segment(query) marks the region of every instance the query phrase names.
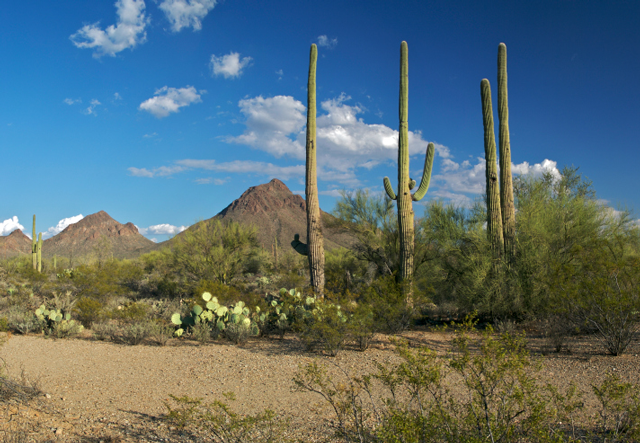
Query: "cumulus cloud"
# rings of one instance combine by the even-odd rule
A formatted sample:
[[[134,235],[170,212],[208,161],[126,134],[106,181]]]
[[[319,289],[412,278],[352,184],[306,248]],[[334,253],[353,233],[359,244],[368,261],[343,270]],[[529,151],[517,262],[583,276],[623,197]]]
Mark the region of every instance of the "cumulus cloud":
[[[141,43],[145,43],[146,37],[145,28],[149,21],[144,15],[145,4],[144,0],[118,0],[115,4],[117,11],[118,20],[116,25],[110,25],[104,30],[99,27],[98,22],[93,24],[84,26],[69,38],[77,48],[90,48],[94,49],[93,57],[99,58],[105,55],[115,56],[118,53],[128,48],[132,48]]]
[[[381,124],[367,124],[357,115],[365,112],[360,105],[349,106],[345,103],[351,98],[342,93],[338,98],[321,102],[322,113],[317,118],[317,130],[318,146],[323,146],[318,151],[319,176],[324,180],[334,180],[344,184],[356,185],[355,168],[372,168],[383,162],[391,162],[397,160],[398,131]],[[246,129],[241,136],[227,138],[228,142],[244,144],[278,157],[286,156],[301,160],[305,158],[305,141],[306,107],[299,101],[290,96],[277,96],[270,98],[258,97],[241,100],[239,106],[246,119]],[[419,131],[409,132],[410,155],[425,154],[428,143]],[[440,158],[450,158],[449,148],[436,143],[436,152]]]
[[[147,228],[141,228],[136,226],[140,234],[145,235],[174,235],[184,231],[189,227],[187,226],[176,226],[168,224],[159,224],[157,225],[150,226]]]
[[[4,236],[9,234],[17,229],[21,231],[25,229],[19,222],[18,216],[14,216],[6,220],[0,222],[0,236]]]
[[[170,88],[165,86],[155,91],[154,96],[140,104],[139,109],[149,112],[158,118],[166,117],[171,113],[177,113],[181,107],[186,107],[193,103],[197,103],[201,102],[201,97],[193,86],[189,86],[182,88]]]
[[[299,101],[290,96],[277,96],[270,98],[259,97],[239,101],[240,112],[246,117],[246,129],[241,136],[227,138],[229,142],[244,144],[267,152],[277,157],[285,155],[302,160],[305,156],[304,146],[296,139],[306,124],[305,106]]]
[[[100,103],[97,99],[92,99],[89,106],[84,110],[82,112],[87,115],[92,115],[97,116],[97,112],[95,110],[97,106],[101,105],[101,101]]]
[[[217,178],[208,177],[206,178],[200,178],[195,180],[196,183],[201,184],[209,184],[222,185],[229,181],[228,177],[223,179]]]
[[[217,2],[216,0],[164,0],[160,3],[159,7],[165,14],[171,25],[173,31],[178,32],[183,28],[187,28],[192,27],[194,31],[202,28],[201,20],[214,8]]]
[[[43,233],[43,238],[49,238],[55,236],[61,232],[67,227],[72,224],[76,223],[85,217],[81,214],[71,217],[65,218],[59,221],[55,227],[51,227],[47,229],[47,231]]]
[[[318,46],[323,47],[329,48],[330,49],[334,48],[337,44],[338,43],[338,39],[337,38],[333,38],[331,39],[326,36],[328,35],[320,35],[318,38]]]
[[[211,56],[210,65],[212,72],[212,76],[222,75],[226,78],[231,78],[238,77],[243,74],[242,70],[251,64],[252,58],[250,57],[244,57],[240,60],[240,54],[236,52],[232,52],[229,54],[218,57],[214,55]]]
[[[72,105],[76,103],[81,103],[82,101],[80,98],[76,99],[66,98],[62,101],[68,105]]]
[[[473,199],[478,196],[484,194],[486,187],[486,163],[484,157],[477,157],[473,162],[469,160],[458,163],[449,158],[443,159],[438,173],[433,175],[429,192],[429,196],[451,200],[462,206],[469,206],[473,203]],[[517,175],[526,174],[532,174],[538,177],[544,172],[549,172],[554,176],[559,178],[560,174],[555,161],[545,159],[544,161],[532,165],[527,162],[511,165],[512,173]],[[422,170],[414,171],[417,178],[421,176]]]

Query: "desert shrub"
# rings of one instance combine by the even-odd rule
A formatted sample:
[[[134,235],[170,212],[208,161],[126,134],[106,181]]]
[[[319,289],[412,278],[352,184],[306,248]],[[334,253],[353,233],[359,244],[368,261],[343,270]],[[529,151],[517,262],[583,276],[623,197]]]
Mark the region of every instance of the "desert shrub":
[[[0,318],[0,332],[5,332],[9,331],[9,327],[8,318],[5,316],[1,317]]]
[[[593,329],[608,353],[618,356],[624,352],[640,328],[640,291],[637,287],[640,283],[640,257],[625,255],[626,234],[614,239],[595,239],[594,244],[576,255],[576,260],[558,267],[555,273],[551,292],[555,298],[557,310],[565,319],[572,322],[576,327]]]
[[[152,342],[160,346],[165,346],[169,340],[173,337],[174,331],[174,327],[170,325],[165,325],[158,322],[155,322],[150,329],[149,338]]]
[[[349,316],[343,312],[340,306],[330,303],[323,303],[317,301],[315,310],[312,317],[304,321],[300,335],[301,338],[308,350],[321,350],[327,353],[331,356],[335,356],[343,349],[348,337],[349,330],[347,322]]]
[[[237,274],[241,272],[248,258],[252,256],[257,246],[256,231],[254,227],[246,227],[234,222],[224,223],[219,220],[208,220],[196,224],[172,241],[170,256],[170,266],[172,270],[188,281],[197,282],[204,279],[224,283],[230,282]]]
[[[224,336],[235,344],[238,345],[246,343],[251,335],[251,330],[250,326],[241,323],[237,323],[229,322],[226,326],[224,330]]]
[[[640,441],[640,389],[628,383],[621,382],[620,378],[614,374],[608,374],[600,385],[591,385],[599,404],[599,424],[596,432],[608,442]]]
[[[20,306],[11,306],[7,314],[7,322],[10,329],[23,334],[39,331],[41,330],[40,324],[35,316],[33,311],[25,309]]]
[[[92,330],[94,337],[98,340],[104,341],[108,341],[117,342],[119,334],[119,329],[118,325],[110,323],[94,323],[92,326]]]
[[[191,327],[191,337],[202,344],[205,344],[211,341],[213,332],[217,334],[219,330],[207,322],[198,323]]]
[[[336,416],[335,426],[337,435],[345,441],[362,442],[518,442],[522,441],[551,442],[575,441],[565,435],[558,422],[581,404],[575,401],[575,391],[559,392],[536,383],[536,374],[541,368],[528,355],[523,337],[504,334],[496,337],[489,328],[479,335],[474,331],[472,319],[467,318],[464,324],[460,324],[452,342],[452,353],[445,358],[424,347],[413,348],[399,341],[396,351],[401,361],[397,364],[380,364],[376,373],[352,377],[342,369],[336,377],[329,376],[327,369],[313,362],[301,367],[294,379],[297,389],[318,394],[331,406]],[[452,384],[462,392],[454,395]]]
[[[118,341],[125,344],[132,345],[136,345],[140,344],[154,332],[155,324],[147,321],[146,322],[121,325],[119,328]]]
[[[235,400],[234,393],[223,393],[224,400],[217,400],[211,403],[203,403],[202,399],[195,398],[170,396],[172,403],[164,402],[168,412],[165,418],[182,431],[193,427],[206,431],[213,442],[219,443],[234,442],[286,442],[285,434],[287,427],[287,421],[278,418],[273,411],[268,410],[252,415],[241,415],[233,411],[228,403]]]
[[[307,279],[305,276],[305,274],[300,271],[291,271],[286,273],[281,274],[278,282],[282,287],[293,288],[302,288],[306,283]]]
[[[362,351],[368,349],[378,329],[376,327],[374,314],[372,308],[365,304],[359,304],[351,315],[347,324],[349,340],[354,343],[357,350]]]
[[[105,315],[102,304],[97,300],[87,297],[80,297],[77,301],[74,307],[73,312],[79,321],[87,328],[91,328],[94,322],[99,321]]]
[[[192,295],[193,300],[200,302],[201,300],[201,293],[208,292],[215,296],[220,304],[227,305],[240,300],[243,298],[241,292],[235,287],[216,281],[203,279],[199,281],[193,290]],[[248,301],[242,300],[246,303]]]
[[[120,320],[122,322],[131,324],[140,322],[146,319],[149,308],[147,304],[140,302],[129,302],[125,304],[119,306],[114,310],[112,310],[111,315],[114,319]]]
[[[370,307],[373,318],[373,323],[375,330],[392,334],[396,334],[405,330],[412,325],[416,316],[421,310],[428,300],[423,294],[414,292],[411,297],[406,296],[408,291],[405,285],[396,283],[394,276],[384,276],[375,280],[370,287],[366,288],[360,298],[359,303]]]

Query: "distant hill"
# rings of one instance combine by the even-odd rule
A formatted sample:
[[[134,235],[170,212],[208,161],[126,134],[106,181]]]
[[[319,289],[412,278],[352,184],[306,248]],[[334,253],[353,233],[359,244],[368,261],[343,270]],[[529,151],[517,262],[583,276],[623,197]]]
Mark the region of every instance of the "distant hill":
[[[251,187],[214,217],[195,224],[187,230],[196,229],[202,223],[209,223],[213,220],[234,221],[244,225],[253,224],[258,230],[258,242],[265,249],[270,251],[276,240],[281,251],[292,250],[290,244],[295,234],[299,234],[301,241],[306,242],[306,201],[299,195],[292,193],[282,181],[274,179],[268,183]],[[157,244],[140,234],[133,223],[122,224],[112,218],[104,211],[87,216],[78,222],[70,225],[60,233],[44,241],[42,251],[43,257],[52,258],[54,254],[61,258],[74,259],[96,255],[101,248],[105,257],[126,258],[135,258],[145,253],[170,245],[173,239]],[[9,236],[0,237],[0,258],[6,258],[18,255],[31,253],[31,240],[19,230],[15,230]],[[325,228],[323,228],[325,249],[330,250],[339,247],[348,247],[354,240],[349,234],[325,227],[335,217],[321,210],[321,215]],[[182,232],[173,238],[180,238]]]
[[[200,223],[208,223],[213,220],[234,221],[244,225],[252,224],[258,228],[258,242],[265,249],[270,251],[276,239],[281,250],[292,250],[290,244],[296,234],[300,234],[300,240],[306,243],[306,201],[299,195],[292,193],[284,183],[276,178],[267,183],[251,187],[219,213],[213,217],[198,223],[188,229],[196,229]],[[354,240],[347,234],[323,228],[325,249],[329,250],[338,247],[348,247]],[[321,210],[321,216],[325,225],[335,217]],[[182,233],[174,237],[179,238]]]
[[[20,255],[31,254],[32,240],[21,231],[18,228],[8,235],[0,237],[0,259],[8,258]]]
[[[44,257],[50,258],[54,255],[67,258],[73,257],[78,258],[93,255],[95,256],[99,248],[104,249],[105,257],[124,258],[134,258],[144,253],[157,249],[158,245],[140,234],[133,223],[122,224],[112,218],[104,210],[85,217],[76,223],[70,225],[57,235],[44,241],[42,251]]]

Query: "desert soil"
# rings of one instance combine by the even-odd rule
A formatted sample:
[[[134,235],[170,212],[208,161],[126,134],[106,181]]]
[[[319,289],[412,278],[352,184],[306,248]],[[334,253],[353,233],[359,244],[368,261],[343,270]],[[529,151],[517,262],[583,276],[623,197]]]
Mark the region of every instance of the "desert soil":
[[[318,395],[294,390],[292,379],[299,366],[316,359],[327,365],[330,373],[339,375],[338,366],[352,374],[374,372],[375,362],[397,361],[389,337],[379,336],[366,352],[346,350],[334,358],[307,352],[296,337],[288,336],[283,340],[255,339],[240,347],[222,341],[204,345],[185,340],[171,340],[167,346],[129,346],[91,340],[88,333],[86,338],[57,340],[36,336],[12,336],[0,349],[0,357],[5,361],[7,374],[17,379],[23,371],[29,379],[37,381],[44,395],[21,404],[0,399],[0,428],[12,432],[0,437],[0,441],[123,442],[168,442],[199,441],[198,435],[174,427],[163,418],[168,410],[163,406],[169,395],[199,397],[208,402],[223,398],[221,393],[233,391],[237,399],[229,404],[238,413],[255,413],[268,408],[290,419],[288,435],[304,441],[328,441],[330,434],[331,412]],[[604,355],[593,337],[573,338],[570,347],[571,352],[547,353],[547,345],[541,336],[528,335],[531,352],[543,356],[543,370],[538,374],[562,388],[573,382],[584,392],[591,392],[591,384],[601,382],[607,373],[615,372],[624,380],[640,385],[640,348],[637,339],[626,355],[616,357]],[[449,349],[450,334],[424,331],[412,331],[402,335],[413,344],[424,345],[443,353]],[[586,407],[595,415],[595,401],[589,396]]]

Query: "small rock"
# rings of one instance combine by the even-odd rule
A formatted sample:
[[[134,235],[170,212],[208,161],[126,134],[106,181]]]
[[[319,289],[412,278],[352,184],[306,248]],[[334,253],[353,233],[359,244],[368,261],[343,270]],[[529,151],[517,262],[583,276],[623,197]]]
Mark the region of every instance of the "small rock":
[[[45,393],[45,398],[50,399],[51,397],[51,395],[47,393],[46,395]]]
[[[62,428],[57,428],[55,432],[56,435],[61,435],[63,431]]]

